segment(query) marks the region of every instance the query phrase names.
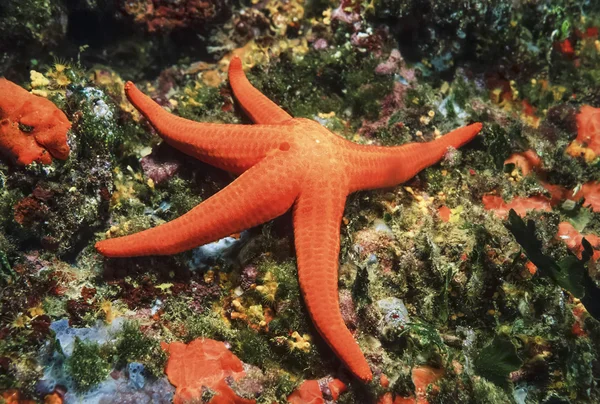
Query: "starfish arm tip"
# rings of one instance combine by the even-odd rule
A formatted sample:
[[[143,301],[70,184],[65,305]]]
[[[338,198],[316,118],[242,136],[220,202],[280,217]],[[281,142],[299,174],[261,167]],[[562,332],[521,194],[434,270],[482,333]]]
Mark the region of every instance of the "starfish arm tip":
[[[372,381],[373,377],[372,371],[368,368],[366,370],[361,373],[356,375],[363,383],[368,383]]]
[[[116,239],[107,239],[96,242],[94,247],[99,253],[105,257],[111,258],[115,257],[128,256],[126,255],[119,254],[118,244],[113,241]]]
[[[241,59],[237,56],[233,56],[230,61],[229,67],[229,71],[235,71],[242,70],[242,63]]]
[[[94,248],[102,255],[106,256],[105,241],[107,240],[102,240],[104,241],[99,241],[95,243]]]
[[[126,93],[135,88],[137,88],[136,87],[133,82],[129,81],[128,80],[125,84],[124,88]]]

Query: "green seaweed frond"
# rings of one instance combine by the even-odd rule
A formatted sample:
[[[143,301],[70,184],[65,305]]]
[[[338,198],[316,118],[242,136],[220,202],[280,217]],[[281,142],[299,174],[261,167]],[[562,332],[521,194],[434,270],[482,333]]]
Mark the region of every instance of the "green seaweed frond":
[[[600,290],[589,275],[586,264],[593,255],[593,250],[589,242],[585,238],[581,241],[584,248],[581,260],[571,254],[557,261],[542,252],[542,242],[537,238],[535,223],[529,219],[526,224],[515,211],[510,209],[507,227],[524,250],[529,259],[536,265],[541,275],[551,278],[556,284],[580,299],[587,310],[594,318],[600,319]]]
[[[77,391],[82,392],[86,392],[107,378],[110,371],[111,367],[103,352],[102,348],[97,343],[82,341],[76,337],[72,355],[66,360],[66,368],[67,372],[73,379]]]
[[[138,362],[144,364],[145,368],[153,375],[158,377],[163,374],[167,358],[165,352],[161,349],[159,341],[143,333],[140,329],[138,324],[134,322],[125,322],[121,331],[117,336],[116,351],[118,358],[118,365],[123,366],[131,362]]]

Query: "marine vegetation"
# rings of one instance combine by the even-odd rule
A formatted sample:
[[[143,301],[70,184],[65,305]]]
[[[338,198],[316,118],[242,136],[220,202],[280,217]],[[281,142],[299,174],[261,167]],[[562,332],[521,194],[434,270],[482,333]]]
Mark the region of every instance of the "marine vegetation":
[[[174,1],[153,0],[117,1],[12,0],[0,2],[0,242],[0,403],[206,402],[271,403],[600,403],[600,273],[600,10],[598,2],[567,0],[508,1],[354,0]]]

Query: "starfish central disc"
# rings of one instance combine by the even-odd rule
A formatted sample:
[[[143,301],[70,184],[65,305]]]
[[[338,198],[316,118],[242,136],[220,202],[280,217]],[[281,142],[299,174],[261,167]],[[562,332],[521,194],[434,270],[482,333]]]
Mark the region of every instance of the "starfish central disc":
[[[96,245],[98,252],[109,257],[121,257],[174,254],[205,244],[268,221],[292,209],[299,281],[304,300],[315,327],[337,356],[355,376],[366,382],[372,379],[372,372],[356,341],[344,323],[339,309],[338,290],[338,258],[340,246],[340,227],[347,195],[358,190],[394,186],[411,178],[423,169],[439,161],[450,147],[458,148],[471,140],[481,129],[480,122],[461,128],[429,143],[412,143],[394,147],[365,146],[355,144],[336,135],[313,120],[293,118],[250,84],[243,71],[241,61],[233,57],[229,69],[229,78],[235,97],[256,124],[250,125],[210,124],[191,121],[170,114],[136,88],[131,82],[126,84],[126,94],[131,102],[150,122],[165,141],[179,150],[204,162],[240,175],[228,186],[187,213],[172,221],[132,235],[100,241]]]

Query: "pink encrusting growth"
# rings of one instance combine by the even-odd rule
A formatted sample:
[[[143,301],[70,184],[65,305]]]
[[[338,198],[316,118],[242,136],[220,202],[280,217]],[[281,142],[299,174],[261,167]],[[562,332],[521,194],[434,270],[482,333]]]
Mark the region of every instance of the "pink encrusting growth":
[[[586,161],[590,162],[596,159],[600,154],[600,108],[595,108],[587,105],[581,107],[576,119],[577,121],[577,138],[571,143],[567,149],[567,153],[575,157],[583,157]]]
[[[444,376],[444,370],[433,368],[429,366],[420,366],[412,369],[412,380],[415,387],[415,395],[410,397],[404,397],[397,395],[394,397],[391,392],[386,393],[378,399],[377,404],[428,404],[427,395],[427,390],[429,386],[433,384],[433,390],[436,389],[435,383]],[[386,387],[387,380],[382,374],[382,387]]]
[[[558,227],[558,231],[556,237],[564,242],[567,246],[577,257],[581,259],[584,248],[582,242],[584,236],[594,249],[593,260],[596,261],[600,258],[600,237],[594,234],[581,234],[570,222],[561,222]]]
[[[585,198],[584,205],[585,207],[589,207],[595,212],[600,212],[600,181],[593,182],[588,182],[582,185],[578,192],[568,199],[578,200],[582,198]]]
[[[523,216],[529,211],[532,210],[551,211],[552,209],[549,199],[543,196],[521,197],[515,197],[509,202],[505,202],[500,196],[490,195],[483,195],[482,201],[486,210],[491,210],[500,218],[507,218],[509,210],[514,209],[518,215]]]
[[[535,151],[530,149],[526,151],[519,153],[513,153],[509,158],[504,161],[504,165],[510,164],[514,164],[518,168],[519,168],[524,176],[528,175],[532,171],[540,169],[542,165],[542,161]]]
[[[287,397],[287,402],[293,404],[322,404],[329,403],[331,399],[337,400],[341,394],[347,390],[347,385],[339,379],[324,378],[319,380],[306,380]]]

